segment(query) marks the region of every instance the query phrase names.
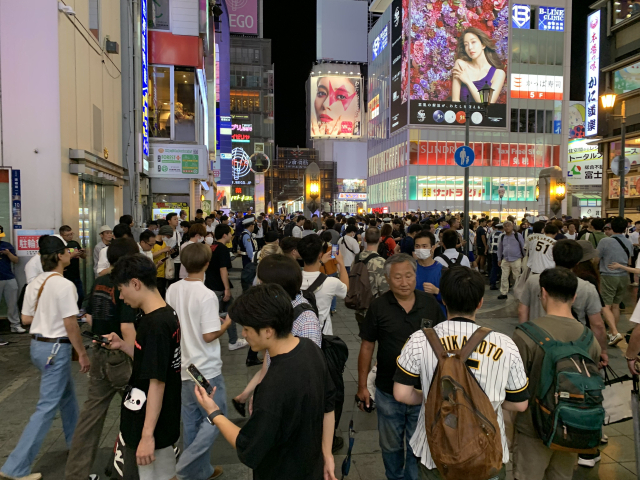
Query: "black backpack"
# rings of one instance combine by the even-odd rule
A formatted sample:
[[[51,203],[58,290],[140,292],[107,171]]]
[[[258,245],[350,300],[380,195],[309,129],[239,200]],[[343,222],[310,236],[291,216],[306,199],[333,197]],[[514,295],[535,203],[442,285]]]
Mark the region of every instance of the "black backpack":
[[[439,257],[443,259],[447,264],[449,268],[451,268],[455,266],[460,266],[464,255],[463,253],[459,253],[457,259],[454,261],[447,256],[443,254],[439,255]]]
[[[284,237],[291,237],[294,226],[296,226],[297,225],[293,222],[291,222],[285,226],[284,231]]]
[[[328,278],[326,274],[320,273],[316,280],[306,289],[302,289],[301,292],[302,295],[316,315],[319,319],[319,312],[315,296],[315,292],[319,289],[327,278]],[[294,318],[298,318],[299,314],[295,314],[295,308],[294,310]]]
[[[392,237],[387,236],[379,243],[377,252],[379,256],[386,260],[387,259],[391,256],[391,252],[387,243],[387,240]]]

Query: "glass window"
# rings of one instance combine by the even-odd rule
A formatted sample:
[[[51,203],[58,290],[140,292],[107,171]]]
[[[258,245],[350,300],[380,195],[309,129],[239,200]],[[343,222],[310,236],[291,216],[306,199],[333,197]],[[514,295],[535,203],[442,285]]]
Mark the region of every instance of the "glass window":
[[[530,64],[538,64],[538,31],[534,30],[529,31],[531,32],[527,32],[529,39],[530,37],[530,42],[528,42],[529,50]]]
[[[524,133],[526,132],[527,122],[527,110],[525,109],[520,109],[519,114],[519,132]]]
[[[149,66],[149,120],[150,136],[158,138],[171,138],[171,126],[169,121],[171,114],[171,67]]]
[[[518,109],[511,109],[511,126],[510,131],[513,132],[518,132]]]
[[[175,127],[175,141],[194,142],[196,139],[195,114],[195,72],[193,68],[189,67],[174,67],[174,93],[175,103],[174,107]]]
[[[613,72],[614,88],[615,93],[620,94],[640,88],[640,62],[636,63]]]
[[[89,0],[89,27],[91,32],[97,40],[100,40],[100,31],[99,33],[100,17],[99,13],[100,11],[100,0]]]
[[[147,0],[147,20],[149,29],[170,31],[170,0]]]
[[[542,110],[537,110],[537,129],[536,133],[544,133],[544,111]]]
[[[640,3],[636,0],[615,0],[614,2],[613,23],[616,24],[629,18],[640,13]]]
[[[520,53],[521,37],[521,32],[517,29],[512,29],[512,38],[511,42],[512,48],[512,63],[520,63],[521,57]]]
[[[546,57],[546,65],[555,65],[555,57],[556,59],[555,50],[556,46],[555,43],[555,39],[553,35],[547,32],[546,37],[547,37],[546,42],[546,49],[547,53]]]
[[[553,133],[553,111],[551,110],[546,110],[546,116],[545,114],[546,119],[545,126],[545,133]]]
[[[536,110],[528,110],[528,127],[527,129],[528,133],[536,133]]]

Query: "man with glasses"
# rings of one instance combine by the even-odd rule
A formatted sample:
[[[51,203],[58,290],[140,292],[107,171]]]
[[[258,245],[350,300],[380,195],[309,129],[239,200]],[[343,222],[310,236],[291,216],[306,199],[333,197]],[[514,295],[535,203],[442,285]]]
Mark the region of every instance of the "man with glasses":
[[[70,264],[64,271],[64,277],[72,282],[76,287],[78,295],[78,307],[82,308],[84,297],[84,291],[80,273],[80,258],[85,259],[86,257],[86,252],[78,242],[73,239],[74,233],[71,227],[67,225],[64,225],[59,228],[59,234],[66,243],[71,253],[71,259]]]
[[[154,257],[152,250],[156,242],[156,233],[150,230],[146,230],[140,234],[140,238],[139,245],[141,252],[148,257],[153,261]]]

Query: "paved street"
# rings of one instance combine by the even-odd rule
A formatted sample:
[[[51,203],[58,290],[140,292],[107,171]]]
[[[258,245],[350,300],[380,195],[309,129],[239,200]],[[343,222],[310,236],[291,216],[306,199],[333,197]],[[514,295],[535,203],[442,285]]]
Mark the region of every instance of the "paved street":
[[[29,359],[29,336],[0,333],[13,342],[8,346],[0,348],[0,443],[0,464],[4,462],[16,443],[38,400],[39,376]],[[385,480],[385,475],[378,442],[376,415],[354,411],[353,399],[357,389],[357,357],[360,345],[353,312],[340,305],[334,320],[334,332],[346,342],[350,350],[350,355],[344,375],[346,400],[341,425],[346,447],[335,458],[338,473],[346,452],[348,423],[353,416],[356,433],[350,480]],[[602,450],[602,461],[593,469],[577,468],[573,479],[630,480],[636,478],[632,422],[629,421],[604,428],[610,442]],[[232,409],[230,399],[241,391],[258,367],[247,369],[244,363],[247,349],[231,352],[227,350],[228,338],[225,334],[221,340],[223,347],[223,370],[230,406],[229,417],[240,426],[245,421]],[[42,472],[45,480],[62,479],[67,455],[60,419],[57,417],[45,441],[33,471]],[[505,302],[496,300],[498,292],[487,290],[484,308],[479,316],[479,323],[511,335],[517,323],[515,303],[510,299]],[[252,478],[250,470],[240,463],[234,450],[220,437],[211,452],[212,461],[225,469],[223,478],[243,480]],[[107,419],[94,471],[102,475],[118,430],[119,420],[119,402],[114,400]],[[611,363],[615,371],[622,375],[626,372],[626,365],[621,353],[626,343],[621,343],[619,348],[610,350]],[[77,373],[75,377],[78,400],[82,403],[86,396],[87,376]],[[626,318],[631,314],[635,289],[630,293],[624,318],[621,322],[620,331],[625,333],[630,326]],[[240,269],[233,269],[231,277],[234,282],[236,295],[240,294]],[[512,478],[510,465],[508,479]]]

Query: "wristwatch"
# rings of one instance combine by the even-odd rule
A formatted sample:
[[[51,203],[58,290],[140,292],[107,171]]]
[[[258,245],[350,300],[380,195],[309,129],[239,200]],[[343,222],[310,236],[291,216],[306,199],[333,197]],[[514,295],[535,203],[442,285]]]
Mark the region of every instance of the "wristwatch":
[[[223,415],[223,412],[219,409],[217,410],[216,410],[207,416],[207,418],[208,422],[212,425],[214,425],[214,421],[213,423],[214,418],[220,415]]]

